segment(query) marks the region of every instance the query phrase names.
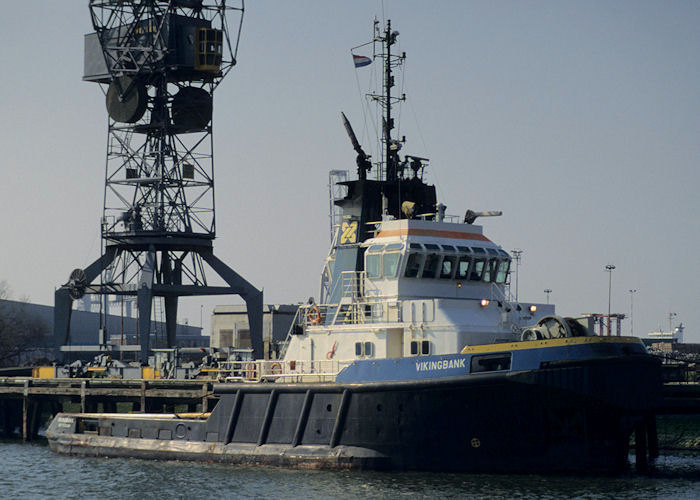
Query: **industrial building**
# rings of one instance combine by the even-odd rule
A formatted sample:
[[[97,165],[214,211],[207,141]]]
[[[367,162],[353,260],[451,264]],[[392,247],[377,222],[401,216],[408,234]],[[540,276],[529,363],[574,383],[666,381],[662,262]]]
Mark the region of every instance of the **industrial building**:
[[[139,319],[126,315],[109,314],[103,315],[103,321],[99,320],[101,315],[99,311],[74,309],[71,314],[71,329],[70,346],[98,346],[100,337],[100,330],[104,329],[104,337],[107,344],[116,345],[138,345],[137,323]],[[32,349],[33,357],[41,357],[52,358],[54,354],[53,340],[50,333],[53,331],[54,307],[45,305],[9,300],[0,300],[0,314],[19,311],[25,315],[41,322],[45,327],[45,337],[37,340],[37,349]],[[177,347],[209,347],[209,337],[202,335],[202,328],[197,326],[177,324]],[[160,321],[151,321],[150,345],[154,347],[163,347],[165,343],[165,323]],[[93,359],[95,352],[72,352],[64,354],[67,361],[78,359]],[[29,362],[33,359],[22,359],[21,362]]]
[[[246,305],[219,305],[214,308],[211,318],[211,347],[233,347],[245,349],[252,347]],[[263,306],[263,346],[266,359],[275,358],[279,351],[277,345],[286,339],[297,312],[298,304],[268,304]]]

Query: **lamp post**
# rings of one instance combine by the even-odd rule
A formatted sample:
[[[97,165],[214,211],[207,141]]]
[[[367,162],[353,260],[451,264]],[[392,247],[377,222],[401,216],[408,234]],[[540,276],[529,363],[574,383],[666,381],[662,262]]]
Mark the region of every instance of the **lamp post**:
[[[637,291],[636,289],[631,289],[629,290],[630,296],[630,322],[631,328],[630,335],[634,337],[633,320],[633,301],[634,293],[638,292]]]
[[[524,250],[518,249],[512,249],[511,252],[516,263],[516,283],[515,300],[517,304],[518,302],[518,281],[519,269],[521,258],[523,251]]]
[[[611,293],[612,271],[617,268],[613,264],[609,264],[605,266],[605,270],[609,273],[609,295],[608,300],[607,331],[609,337],[611,334]]]
[[[552,290],[548,288],[544,290],[544,292],[546,295],[547,304],[549,304],[549,298],[552,291]]]

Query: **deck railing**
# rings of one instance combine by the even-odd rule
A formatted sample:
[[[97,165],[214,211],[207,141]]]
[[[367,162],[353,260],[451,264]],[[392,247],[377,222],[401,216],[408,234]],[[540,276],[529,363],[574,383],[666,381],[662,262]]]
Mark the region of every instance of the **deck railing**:
[[[351,361],[327,360],[258,360],[254,361],[229,361],[219,364],[219,380],[229,382],[278,382],[282,383],[303,382],[331,382],[343,368],[351,363]]]

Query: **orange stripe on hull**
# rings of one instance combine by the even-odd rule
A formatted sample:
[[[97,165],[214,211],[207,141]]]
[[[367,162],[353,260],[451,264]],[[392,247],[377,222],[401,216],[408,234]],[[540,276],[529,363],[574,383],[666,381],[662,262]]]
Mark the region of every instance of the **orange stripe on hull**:
[[[454,231],[448,231],[424,229],[405,229],[384,230],[380,231],[376,238],[399,236],[427,236],[453,239],[476,240],[491,242],[488,238],[480,234],[472,233],[466,233]]]

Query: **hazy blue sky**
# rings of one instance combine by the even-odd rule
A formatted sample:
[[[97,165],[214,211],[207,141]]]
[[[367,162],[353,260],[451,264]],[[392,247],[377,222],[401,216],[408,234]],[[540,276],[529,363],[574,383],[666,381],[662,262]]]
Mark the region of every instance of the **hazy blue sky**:
[[[638,289],[634,297],[634,326],[636,335],[667,326],[670,311],[687,326],[686,338],[700,343],[700,173],[700,3],[693,1],[306,1],[248,1],[237,65],[215,94],[215,137],[217,224],[216,254],[265,292],[265,302],[298,302],[318,293],[318,278],[328,245],[328,170],[354,168],[354,155],[338,115],[344,110],[367,148],[373,148],[363,123],[363,100],[357,87],[371,74],[372,66],[354,71],[348,49],[371,39],[372,18],[391,18],[407,58],[405,89],[411,102],[401,114],[400,130],[409,140],[404,152],[431,158],[429,177],[450,214],[463,214],[466,209],[503,210],[504,217],[485,220],[485,233],[505,249],[524,249],[519,285],[520,299],[544,301],[547,287],[561,315],[607,311],[608,277],[603,266],[614,262],[612,312],[630,313],[630,289]],[[2,148],[0,278],[11,285],[16,297],[24,295],[39,303],[53,304],[53,288],[65,282],[72,268],[86,266],[99,256],[106,134],[104,97],[97,85],[82,82],[83,34],[91,30],[87,1],[18,1],[4,7],[0,22],[1,103],[0,144]],[[207,316],[214,304],[225,302],[221,297],[185,299],[180,315],[198,325],[201,303]]]

